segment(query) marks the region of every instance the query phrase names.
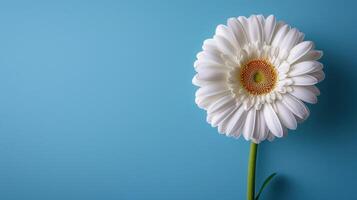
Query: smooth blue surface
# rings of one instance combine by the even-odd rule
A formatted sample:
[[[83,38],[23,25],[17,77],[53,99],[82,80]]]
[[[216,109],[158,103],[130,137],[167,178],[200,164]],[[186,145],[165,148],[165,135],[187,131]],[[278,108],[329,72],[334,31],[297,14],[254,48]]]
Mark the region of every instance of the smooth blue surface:
[[[258,184],[271,172],[278,171],[278,175],[262,196],[266,200],[317,200],[354,199],[357,175],[357,137],[356,132],[357,88],[357,48],[356,3],[324,0],[278,1],[225,0],[221,1],[132,1],[16,1],[0,2],[0,200],[112,200],[241,200],[245,199],[246,169],[249,143],[242,139],[236,140],[221,136],[205,122],[205,113],[194,105],[195,87],[190,83],[194,72],[192,65],[204,39],[211,37],[217,24],[224,23],[228,17],[258,13],[273,14],[306,33],[306,38],[315,41],[318,48],[325,51],[323,60],[327,78],[320,86],[322,94],[319,98],[319,104],[311,106],[311,117],[287,137],[270,143],[265,141],[260,147],[258,162]]]

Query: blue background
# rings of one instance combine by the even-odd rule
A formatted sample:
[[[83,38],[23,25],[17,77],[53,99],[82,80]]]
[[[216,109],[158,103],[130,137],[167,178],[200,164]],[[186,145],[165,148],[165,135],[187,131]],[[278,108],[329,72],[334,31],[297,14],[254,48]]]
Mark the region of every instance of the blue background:
[[[230,200],[245,199],[247,162],[249,143],[242,139],[236,140],[221,136],[205,122],[206,114],[194,104],[194,93],[196,89],[190,82],[195,72],[192,65],[204,39],[211,37],[217,24],[224,23],[228,17],[261,13],[272,14],[305,32],[307,39],[315,41],[317,47],[326,53],[321,61],[325,64],[326,80],[319,85],[322,94],[317,105],[311,106],[311,117],[286,138],[260,144],[257,174],[258,186],[266,176],[275,171],[279,173],[261,198],[268,200],[317,200],[355,199],[357,170],[356,99],[357,47],[356,4],[352,1],[303,0],[299,1],[243,1],[235,0],[213,1],[138,1],[125,1],[24,1],[0,2],[0,200],[92,200],[96,199],[151,200],[204,200]]]

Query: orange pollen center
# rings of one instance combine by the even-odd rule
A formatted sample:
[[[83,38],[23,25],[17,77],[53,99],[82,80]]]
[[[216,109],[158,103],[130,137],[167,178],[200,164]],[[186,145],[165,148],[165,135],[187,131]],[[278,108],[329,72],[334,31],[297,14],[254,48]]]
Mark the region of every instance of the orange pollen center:
[[[276,84],[277,80],[277,73],[272,64],[264,60],[260,60],[256,59],[258,60],[252,60],[247,63],[241,68],[240,75],[240,79],[241,83],[246,90],[251,94],[256,95],[260,95],[268,93],[273,90]]]

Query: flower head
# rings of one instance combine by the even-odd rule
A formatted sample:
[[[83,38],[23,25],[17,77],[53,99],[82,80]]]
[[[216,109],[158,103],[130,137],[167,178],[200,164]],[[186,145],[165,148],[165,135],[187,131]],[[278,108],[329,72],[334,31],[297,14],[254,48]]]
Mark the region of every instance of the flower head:
[[[197,54],[197,59],[194,64],[197,73],[192,80],[193,84],[200,87],[196,93],[196,104],[207,111],[207,121],[214,127],[218,127],[219,132],[228,136],[237,137],[241,135],[246,139],[258,143],[264,140],[286,135],[288,129],[297,129],[297,123],[306,120],[310,112],[303,102],[312,103],[317,103],[317,97],[320,93],[315,84],[324,79],[323,65],[317,61],[322,56],[322,52],[314,49],[314,44],[310,41],[304,41],[304,34],[281,21],[277,22],[274,16],[269,16],[265,18],[261,15],[253,15],[248,18],[242,17],[228,19],[227,25],[218,25],[214,37],[204,41],[203,50]]]

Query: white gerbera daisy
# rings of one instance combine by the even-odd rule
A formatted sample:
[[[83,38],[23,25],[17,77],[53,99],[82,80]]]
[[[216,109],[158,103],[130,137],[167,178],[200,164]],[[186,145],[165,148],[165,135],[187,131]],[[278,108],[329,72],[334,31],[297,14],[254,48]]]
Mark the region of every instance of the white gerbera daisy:
[[[207,121],[214,127],[218,127],[219,132],[228,136],[238,137],[242,134],[246,140],[251,140],[255,143],[259,143],[264,140],[286,135],[288,129],[296,129],[297,123],[306,119],[309,115],[309,111],[303,102],[316,103],[319,90],[314,85],[324,79],[323,65],[317,61],[322,56],[322,52],[314,49],[314,44],[310,41],[304,41],[304,34],[281,21],[277,22],[273,15],[265,18],[261,15],[253,15],[248,18],[242,17],[228,19],[227,25],[218,25],[214,37],[204,41],[203,50],[197,54],[197,59],[194,64],[197,73],[193,79],[193,84],[200,87],[196,93],[196,104],[207,111]]]

